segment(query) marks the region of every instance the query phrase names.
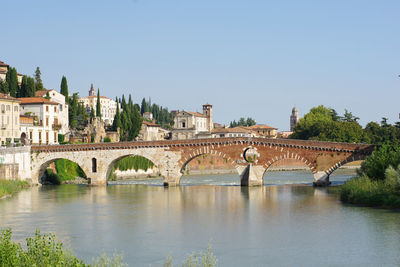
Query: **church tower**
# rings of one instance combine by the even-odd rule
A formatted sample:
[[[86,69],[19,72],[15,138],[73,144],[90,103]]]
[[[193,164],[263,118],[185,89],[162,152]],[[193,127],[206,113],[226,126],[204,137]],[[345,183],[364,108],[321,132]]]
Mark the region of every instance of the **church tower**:
[[[89,96],[96,96],[96,95],[95,91],[93,87],[93,82],[91,85],[91,88],[89,92]]]
[[[210,132],[212,131],[214,127],[213,122],[213,108],[211,104],[204,104],[203,107],[203,115],[207,116],[207,123],[208,127],[207,127]]]
[[[294,131],[294,128],[296,124],[297,124],[299,120],[298,111],[296,107],[293,107],[291,116],[290,117],[290,131]]]

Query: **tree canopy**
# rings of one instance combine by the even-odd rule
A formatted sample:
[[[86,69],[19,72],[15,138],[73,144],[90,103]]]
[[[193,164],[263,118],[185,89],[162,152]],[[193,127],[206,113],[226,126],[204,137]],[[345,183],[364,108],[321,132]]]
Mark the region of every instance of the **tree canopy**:
[[[252,118],[248,117],[246,120],[244,117],[241,117],[237,123],[235,120],[230,122],[230,126],[231,128],[239,126],[245,126],[243,127],[252,126],[256,124],[256,121]]]

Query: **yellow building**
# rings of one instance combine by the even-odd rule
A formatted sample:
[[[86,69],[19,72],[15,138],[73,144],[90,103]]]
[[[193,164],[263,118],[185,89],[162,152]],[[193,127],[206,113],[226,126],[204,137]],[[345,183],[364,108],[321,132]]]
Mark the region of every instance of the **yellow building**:
[[[8,143],[15,143],[19,142],[20,134],[19,124],[20,106],[20,100],[17,99],[9,95],[0,93],[0,108],[1,112],[0,121],[0,139],[1,145],[5,145]]]

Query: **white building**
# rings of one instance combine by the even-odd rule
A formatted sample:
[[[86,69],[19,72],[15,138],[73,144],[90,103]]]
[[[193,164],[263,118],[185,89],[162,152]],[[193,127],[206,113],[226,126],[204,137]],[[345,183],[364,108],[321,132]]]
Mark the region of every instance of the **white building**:
[[[24,98],[18,98],[21,102],[20,107],[21,121],[23,121],[20,126],[21,134],[21,138],[25,137],[31,144],[58,144],[58,134],[62,127],[59,118],[63,115],[59,108],[59,103],[47,99],[42,97],[26,97]]]
[[[198,138],[199,134],[201,136],[211,133],[213,129],[213,125],[212,105],[206,103],[203,107],[203,113],[186,111],[176,112],[174,120],[174,126],[172,132],[172,140],[187,139]]]
[[[20,101],[17,99],[8,95],[0,93],[0,108],[1,112],[0,119],[1,119],[0,124],[0,140],[2,146],[8,143],[18,143],[20,137],[19,124],[19,115]]]
[[[4,63],[5,62],[0,61],[0,80],[6,80],[6,75],[9,69],[9,65]],[[18,83],[19,85],[21,84],[23,75],[18,73],[17,74]]]
[[[69,116],[68,105],[65,101],[65,96],[53,89],[49,89],[51,90],[42,90],[36,91],[36,96],[39,97],[47,97],[47,94],[50,98],[50,101],[58,103],[58,123],[62,126],[58,133],[65,135],[70,132],[69,131]]]
[[[117,108],[117,102],[111,99],[104,96],[100,96],[101,116],[102,121],[107,125],[112,125]],[[85,107],[87,112],[90,113],[92,108],[95,112],[96,111],[97,103],[97,97],[93,87],[93,84],[91,84],[91,88],[89,92],[89,96],[79,98],[79,101],[84,104]]]

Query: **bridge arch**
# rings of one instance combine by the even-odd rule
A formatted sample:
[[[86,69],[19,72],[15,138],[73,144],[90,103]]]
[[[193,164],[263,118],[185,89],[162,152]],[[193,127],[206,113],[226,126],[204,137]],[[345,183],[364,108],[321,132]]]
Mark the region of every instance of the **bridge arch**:
[[[46,169],[48,169],[51,164],[57,162],[55,161],[60,160],[62,159],[70,161],[78,165],[85,175],[87,178],[88,172],[88,171],[84,169],[84,165],[79,164],[79,163],[74,160],[67,157],[56,157],[49,160],[42,162],[39,168],[37,178],[39,183],[40,183],[44,182],[42,180],[44,176]]]
[[[336,170],[342,166],[348,163],[350,163],[356,161],[362,161],[366,159],[367,155],[361,154],[356,154],[358,155],[354,155],[350,156],[343,160],[337,162],[331,166],[325,171],[328,176],[330,175]]]
[[[143,155],[143,153],[127,153],[127,154],[114,158],[108,165],[106,173],[106,176],[107,182],[110,177],[114,169],[115,164],[121,160],[128,157],[132,157],[137,156],[142,157],[150,161],[151,162],[158,168],[158,163],[152,156],[148,155]]]

